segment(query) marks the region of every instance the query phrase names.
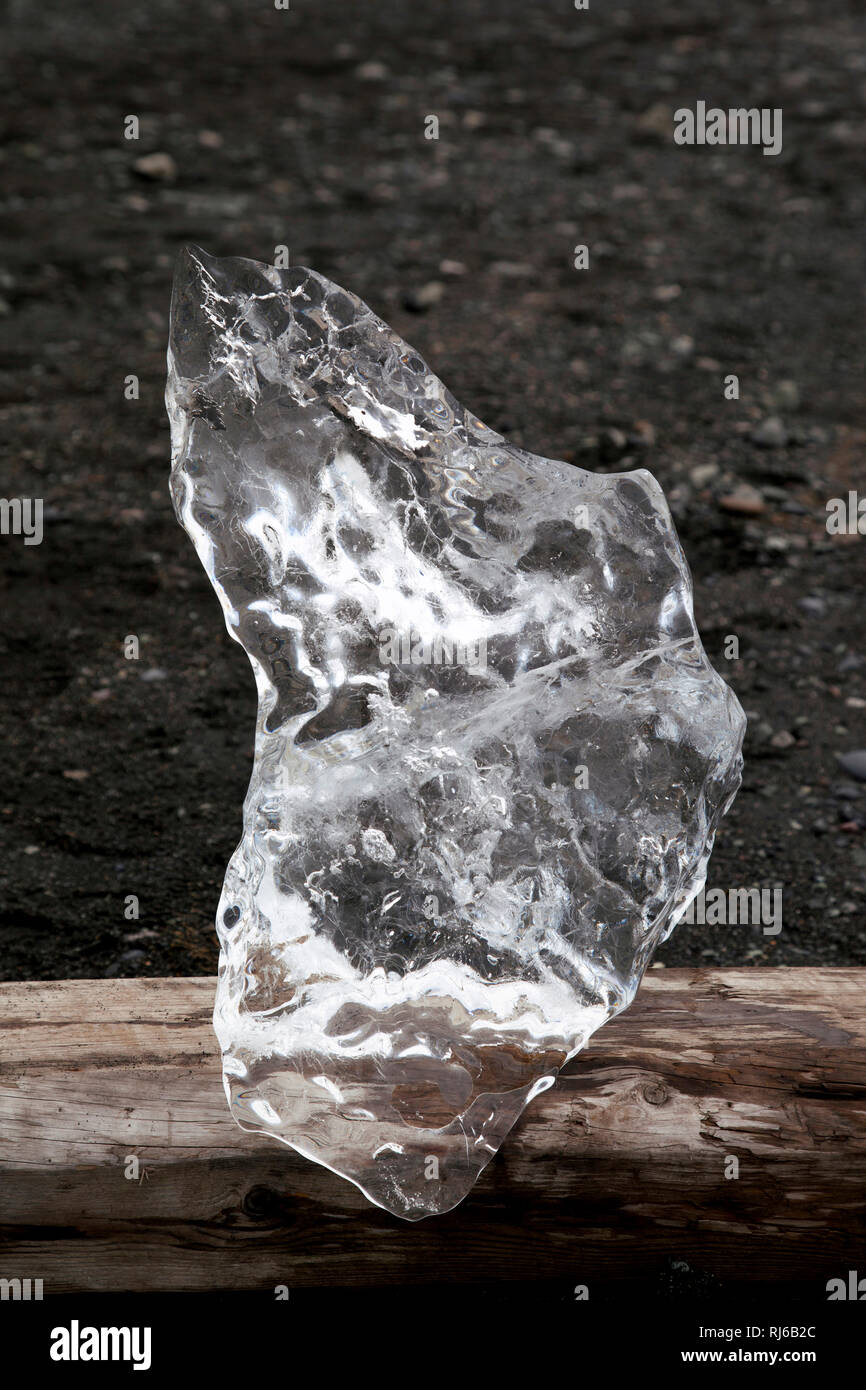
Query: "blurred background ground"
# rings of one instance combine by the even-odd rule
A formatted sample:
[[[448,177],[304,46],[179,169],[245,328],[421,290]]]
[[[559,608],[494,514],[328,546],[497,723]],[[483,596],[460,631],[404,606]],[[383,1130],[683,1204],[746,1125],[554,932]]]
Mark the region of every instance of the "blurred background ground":
[[[265,0],[120,6],[110,0],[4,6],[0,275],[1,493],[45,499],[45,539],[39,547],[0,536],[0,837],[0,976],[7,978],[213,973],[218,953],[212,922],[224,868],[237,840],[251,757],[255,693],[245,654],[227,638],[214,594],[168,502],[169,435],[162,402],[171,268],[182,244],[272,261],[276,245],[359,294],[418,349],[464,404],[518,445],[595,470],[648,466],[667,491],[695,577],[697,614],[708,652],[751,715],[744,786],[717,840],[708,886],[784,888],[784,929],[680,926],[658,956],[665,964],[866,964],[866,782],[840,770],[836,755],[866,748],[866,538],[827,536],[826,500],[865,486],[863,259],[866,48],[857,6],[840,0],[601,2],[580,13],[569,0],[472,0],[436,4],[295,0],[282,12]],[[783,108],[784,151],[774,159],[755,148],[679,148],[672,143],[672,110],[704,99],[711,105]],[[124,635],[140,636],[141,660],[124,660]],[[723,400],[726,374],[739,374],[740,401]],[[576,244],[590,246],[590,271],[572,268]],[[124,117],[139,116],[140,140],[124,140]],[[126,375],[139,376],[140,399],[124,400]],[[423,138],[429,114],[441,122],[438,142]],[[724,658],[726,635],[739,637],[739,660]],[[138,921],[123,918],[128,894],[140,900]]]

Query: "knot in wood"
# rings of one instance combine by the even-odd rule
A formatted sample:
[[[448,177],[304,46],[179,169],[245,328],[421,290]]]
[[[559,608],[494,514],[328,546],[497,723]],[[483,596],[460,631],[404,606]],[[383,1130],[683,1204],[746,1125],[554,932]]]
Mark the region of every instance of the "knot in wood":
[[[279,1215],[281,1210],[281,1199],[277,1192],[265,1185],[256,1185],[245,1194],[242,1204],[242,1209],[245,1215],[255,1220],[264,1220],[273,1219]]]

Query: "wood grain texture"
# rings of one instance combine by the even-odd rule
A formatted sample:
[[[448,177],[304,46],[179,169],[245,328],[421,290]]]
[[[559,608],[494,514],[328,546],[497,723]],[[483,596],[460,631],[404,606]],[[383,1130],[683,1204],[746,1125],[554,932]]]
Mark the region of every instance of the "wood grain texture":
[[[596,1280],[650,1277],[672,1256],[721,1279],[803,1282],[843,1275],[866,1256],[866,970],[651,970],[633,1007],[600,1030],[551,1090],[534,1100],[467,1200],[452,1213],[411,1225],[370,1206],[354,1187],[273,1141],[243,1133],[229,1119],[211,1021],[214,979],[76,981],[0,985],[0,1276],[44,1278],[46,1291],[235,1289],[551,1279]],[[144,1172],[139,1182],[123,1177],[125,1157],[136,1154]],[[725,1180],[726,1156],[739,1159],[739,1179]]]

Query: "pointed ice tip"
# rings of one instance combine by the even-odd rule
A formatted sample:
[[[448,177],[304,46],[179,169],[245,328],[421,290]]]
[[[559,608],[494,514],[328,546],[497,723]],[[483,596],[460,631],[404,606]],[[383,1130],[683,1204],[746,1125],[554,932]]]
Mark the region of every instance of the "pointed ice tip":
[[[214,333],[213,325],[209,326],[205,306],[206,297],[202,288],[203,277],[210,272],[210,265],[214,259],[196,245],[187,245],[179,251],[175,264],[171,298],[169,340],[169,359],[181,377],[196,377],[208,369],[209,357],[208,344]]]
[[[285,291],[287,287],[284,278],[288,273],[279,271],[272,266],[247,258],[213,256],[195,243],[181,248],[176,261],[171,300],[169,343],[170,361],[178,377],[194,381],[212,375],[220,343],[227,331],[229,322],[244,311],[246,302],[260,296],[270,299],[275,291]]]
[[[172,295],[172,320],[178,305],[202,304],[205,297],[203,286],[204,282],[216,283],[225,276],[226,268],[239,263],[232,258],[222,259],[212,255],[196,244],[191,243],[180,249],[175,262]]]
[[[174,275],[175,283],[178,279],[185,278],[191,275],[200,275],[202,267],[206,267],[215,259],[197,245],[192,243],[182,247],[176,258]]]

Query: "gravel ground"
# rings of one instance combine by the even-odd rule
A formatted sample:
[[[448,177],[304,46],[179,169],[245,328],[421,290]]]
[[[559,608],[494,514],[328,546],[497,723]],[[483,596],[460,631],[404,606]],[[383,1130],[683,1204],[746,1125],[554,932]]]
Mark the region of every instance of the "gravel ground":
[[[783,928],[681,926],[658,955],[663,964],[866,964],[866,768],[843,771],[837,756],[866,748],[866,537],[827,534],[827,500],[865,487],[863,254],[866,63],[863,22],[849,3],[603,3],[579,13],[565,0],[420,5],[292,0],[289,12],[261,3],[51,4],[5,7],[0,275],[0,400],[4,495],[44,499],[43,544],[0,536],[0,733],[6,751],[0,799],[0,973],[5,979],[213,973],[218,955],[212,922],[224,867],[240,834],[240,808],[250,770],[255,691],[244,653],[227,638],[215,598],[168,502],[164,367],[172,263],[183,243],[272,261],[276,245],[358,293],[420,351],[465,405],[520,446],[597,470],[647,466],[666,488],[695,577],[697,614],[707,649],[751,716],[744,786],[717,840],[709,886],[783,888]],[[698,102],[783,109],[784,149],[773,158],[752,147],[678,147],[672,140],[672,110]],[[589,246],[589,270],[574,269],[575,245]],[[726,375],[739,376],[739,400],[724,399]],[[139,637],[140,660],[124,658],[126,635]],[[126,116],[139,117],[139,140],[124,139]],[[425,139],[427,116],[439,117],[439,140]],[[127,376],[139,378],[139,399],[124,398]],[[128,895],[139,898],[139,919],[124,916]]]

